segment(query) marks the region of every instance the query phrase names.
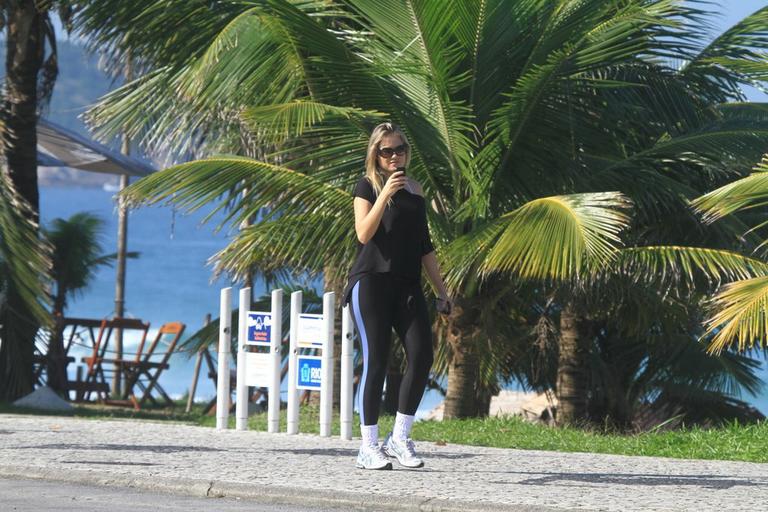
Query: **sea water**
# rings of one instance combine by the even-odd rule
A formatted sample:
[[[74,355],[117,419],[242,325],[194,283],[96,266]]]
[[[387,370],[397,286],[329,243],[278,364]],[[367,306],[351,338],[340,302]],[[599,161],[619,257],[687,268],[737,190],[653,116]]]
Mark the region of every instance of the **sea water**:
[[[215,232],[216,224],[201,224],[207,210],[185,215],[168,207],[145,207],[128,211],[127,250],[140,253],[137,259],[127,259],[125,291],[125,316],[143,320],[151,324],[150,339],[163,323],[177,321],[186,324],[185,337],[201,328],[207,313],[216,319],[219,309],[219,289],[232,285],[224,278],[212,280],[212,269],[207,263],[208,258],[227,244],[227,235],[225,231]],[[97,188],[43,187],[41,191],[41,221],[45,227],[55,218],[68,218],[75,213],[85,211],[96,215],[104,221],[101,243],[105,254],[115,253],[117,249],[117,212],[113,192]],[[69,302],[65,314],[70,317],[103,319],[115,316],[115,268],[104,266],[99,268],[90,287]],[[170,395],[178,397],[188,391],[193,374],[194,354],[183,353],[172,356],[170,368],[161,375],[160,383]],[[215,388],[203,364],[196,397],[215,397]],[[135,351],[139,339],[127,331],[124,342],[126,354]],[[90,353],[86,346],[74,346],[72,355],[80,362],[81,357]],[[257,295],[263,291],[257,288],[263,283],[255,283]]]
[[[125,315],[151,323],[150,338],[164,322],[180,321],[186,324],[186,336],[202,328],[206,313],[216,319],[219,309],[219,290],[232,284],[224,277],[214,280],[208,259],[227,244],[232,232],[226,228],[216,232],[221,214],[204,224],[203,219],[212,210],[208,208],[186,215],[168,206],[154,206],[130,210],[128,221],[128,250],[141,253],[137,259],[129,259],[127,263],[125,294]],[[89,211],[104,220],[102,246],[106,255],[117,251],[117,215],[113,192],[97,188],[41,187],[41,220],[45,227],[55,218],[67,218],[76,212]],[[86,318],[111,318],[114,314],[115,268],[102,266],[97,272],[91,287],[71,300],[66,311],[66,316]],[[190,389],[195,360],[194,354],[178,353],[171,358],[170,368],[162,373],[160,383],[171,396],[180,397]],[[215,387],[203,363],[196,394],[198,401],[215,397]],[[424,396],[417,415],[421,417],[443,400],[439,392],[431,391]],[[768,414],[768,395],[765,391],[757,398],[743,397]],[[74,346],[70,354],[76,357],[79,365],[82,356],[89,355],[88,346]],[[135,350],[139,339],[127,334],[124,341],[126,353]],[[254,297],[266,293],[263,280],[254,282]],[[764,362],[760,374],[763,379],[768,379],[768,369]],[[233,294],[233,307],[236,307],[237,295],[236,290]],[[74,378],[75,365],[70,365],[70,372]]]

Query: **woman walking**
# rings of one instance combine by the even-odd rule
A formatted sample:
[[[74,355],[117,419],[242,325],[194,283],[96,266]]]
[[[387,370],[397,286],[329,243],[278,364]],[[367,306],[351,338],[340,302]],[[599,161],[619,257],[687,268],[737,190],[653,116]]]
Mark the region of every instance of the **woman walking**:
[[[392,465],[387,456],[395,457],[401,465],[412,468],[423,466],[423,461],[415,452],[414,444],[409,437],[415,414],[425,389],[433,360],[432,339],[427,307],[421,286],[422,265],[438,295],[437,306],[440,312],[449,314],[451,305],[443,283],[426,221],[426,205],[421,184],[406,175],[405,170],[410,160],[410,149],[406,137],[398,127],[390,123],[381,123],[373,131],[368,144],[365,176],[358,182],[354,192],[355,231],[359,242],[357,258],[351,270],[344,302],[349,302],[362,347],[363,359],[363,372],[359,387],[362,444],[357,459],[357,467],[365,469],[391,469]],[[397,413],[393,430],[380,447],[378,440],[378,420],[382,392],[391,345],[392,329],[396,332],[405,349],[407,366],[399,392]]]

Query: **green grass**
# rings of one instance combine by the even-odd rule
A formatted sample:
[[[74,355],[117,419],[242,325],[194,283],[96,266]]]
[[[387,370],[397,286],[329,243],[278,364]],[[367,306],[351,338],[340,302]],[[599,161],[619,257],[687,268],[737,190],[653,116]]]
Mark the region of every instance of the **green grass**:
[[[47,416],[51,415],[92,419],[104,419],[151,420],[177,422],[195,425],[199,425],[206,416],[203,413],[203,405],[194,404],[190,413],[185,413],[186,401],[175,401],[174,407],[145,406],[139,412],[131,408],[94,404],[77,404],[70,412],[51,412],[19,407],[0,402],[0,414],[25,414]]]
[[[733,460],[768,463],[768,421],[750,425],[732,424],[718,428],[686,428],[674,431],[654,432],[628,435],[593,432],[571,428],[557,428],[531,424],[517,418],[486,418],[461,420],[420,422],[414,426],[412,437],[417,440],[519,449],[601,453],[695,459]]]
[[[572,428],[557,428],[531,424],[514,417],[416,422],[411,435],[415,441],[436,442],[440,444],[460,444],[491,447],[572,452],[585,452],[695,459],[729,460],[768,463],[768,422],[746,425],[731,424],[720,428],[687,428],[673,431],[653,432],[629,435],[611,434]],[[80,406],[66,416],[100,419],[132,419],[181,422],[214,428],[216,424],[216,417],[202,414],[202,405],[196,404],[190,413],[184,413],[185,402],[180,400],[174,408],[149,407],[139,411],[106,406],[90,405]],[[317,407],[305,406],[301,408],[299,432],[319,434],[319,412]],[[267,413],[259,413],[249,417],[249,430],[267,431]],[[0,403],[0,413],[49,414]],[[381,438],[391,429],[394,420],[393,416],[381,416],[379,423]],[[337,436],[341,432],[337,414],[332,425],[332,435]],[[353,420],[353,436],[359,437],[359,419],[356,414]],[[280,426],[283,433],[286,429],[286,411],[282,409]],[[235,419],[230,415],[229,426],[234,429]]]
[[[603,433],[573,428],[557,428],[528,423],[516,417],[437,421],[423,421],[415,423],[412,434],[414,441],[436,442],[440,444],[458,444],[516,449],[636,455],[692,459],[734,460],[767,463],[768,459],[768,421],[747,426],[734,424],[718,428],[688,428],[674,431],[656,432],[628,435]],[[319,415],[317,407],[301,407],[299,432],[319,434]],[[249,430],[267,431],[267,414],[253,414],[249,419]],[[394,416],[381,416],[379,423],[380,438],[392,428]],[[201,425],[215,427],[216,417],[202,417]],[[353,436],[359,437],[359,419],[356,414],[353,421]],[[339,421],[337,416],[332,425],[332,435],[340,435]],[[286,432],[286,410],[282,410],[280,423],[281,431]],[[235,423],[234,418],[230,418],[229,426],[234,429]]]

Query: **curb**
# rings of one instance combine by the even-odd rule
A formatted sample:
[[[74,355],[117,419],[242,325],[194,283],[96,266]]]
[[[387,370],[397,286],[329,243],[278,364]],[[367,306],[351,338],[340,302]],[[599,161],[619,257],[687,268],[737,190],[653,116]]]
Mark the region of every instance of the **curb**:
[[[340,507],[357,509],[398,510],[407,510],[429,512],[569,512],[575,509],[556,508],[545,506],[517,505],[506,505],[415,497],[407,498],[364,493],[320,490],[309,490],[303,487],[269,486],[197,479],[173,478],[158,479],[120,474],[109,475],[97,474],[91,471],[54,469],[41,467],[13,465],[0,465],[0,478],[11,478],[53,481],[73,484],[136,489],[154,492],[204,498],[234,498],[257,500],[261,504],[284,504],[288,505]],[[583,508],[579,512],[590,512]]]

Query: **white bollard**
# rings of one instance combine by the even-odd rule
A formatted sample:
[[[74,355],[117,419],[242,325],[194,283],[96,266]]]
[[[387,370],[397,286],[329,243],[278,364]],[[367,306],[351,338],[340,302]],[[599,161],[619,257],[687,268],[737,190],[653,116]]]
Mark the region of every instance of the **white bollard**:
[[[331,437],[333,390],[333,367],[334,343],[335,299],[335,292],[328,292],[323,295],[323,308],[324,336],[322,351],[322,374],[320,404],[320,437]]]
[[[217,430],[227,429],[227,424],[229,413],[230,384],[229,363],[231,336],[231,286],[221,290],[220,295],[220,321],[218,354],[217,399]]]
[[[280,407],[281,369],[280,365],[281,359],[282,331],[282,311],[283,289],[278,289],[272,291],[270,352],[272,364],[272,375],[271,386],[269,387],[268,406],[268,433],[279,433],[280,424]]]
[[[297,434],[299,425],[299,396],[297,386],[297,368],[298,346],[298,326],[302,305],[302,291],[296,291],[291,294],[290,329],[289,365],[288,376],[287,419],[287,434]]]
[[[251,289],[248,287],[240,290],[239,297],[238,336],[238,340],[237,365],[236,370],[237,374],[236,401],[236,430],[247,430],[248,412],[248,386],[246,382],[246,345],[248,312],[250,309],[250,299]]]
[[[340,435],[341,439],[352,440],[353,404],[353,326],[348,305],[342,308],[341,354],[340,413]]]

